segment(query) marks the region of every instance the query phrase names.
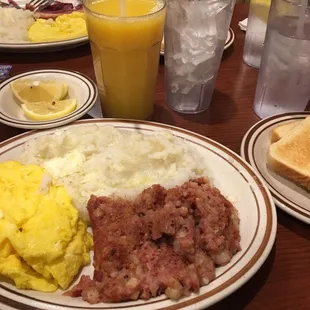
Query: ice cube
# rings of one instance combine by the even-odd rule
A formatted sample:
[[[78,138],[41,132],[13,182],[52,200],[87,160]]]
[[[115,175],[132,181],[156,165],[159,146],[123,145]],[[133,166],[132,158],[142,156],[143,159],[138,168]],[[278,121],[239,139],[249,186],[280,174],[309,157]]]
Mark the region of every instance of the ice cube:
[[[195,83],[191,82],[188,80],[182,78],[177,79],[177,78],[171,83],[170,88],[171,92],[174,93],[178,93],[178,92],[185,95],[189,93],[196,85]]]
[[[168,12],[166,20],[166,27],[170,27],[175,28],[175,27],[179,28],[182,24],[186,23],[187,19],[187,7],[186,3],[182,3],[182,1],[168,1],[167,6],[167,10]]]
[[[196,66],[194,70],[191,73],[188,78],[189,81],[197,84],[199,83],[203,84],[214,78],[215,72],[215,67],[214,63],[210,63],[210,64],[201,64],[200,66]]]
[[[203,53],[199,53],[201,54],[194,56],[196,57],[192,59],[192,62],[193,66],[197,67],[198,66],[206,66],[206,64],[208,64],[212,62],[214,57],[215,57],[215,53],[213,52],[211,53],[205,52]]]
[[[193,83],[188,82],[190,81],[186,81],[182,86],[180,89],[180,93],[186,95],[195,87],[195,84]]]
[[[172,28],[165,32],[165,50],[167,53],[165,54],[173,54],[180,53],[181,51],[181,44],[180,39],[181,41],[181,36],[178,29],[177,29]]]
[[[179,63],[177,67],[176,65],[175,72],[175,74],[179,76],[188,76],[194,71],[195,67],[192,62],[186,62],[184,63]]]
[[[216,0],[210,0],[212,1],[208,1],[208,5],[203,6],[202,11],[202,13],[207,15],[210,16],[215,16],[217,15],[229,5],[230,5],[230,0],[220,0],[222,1]]]

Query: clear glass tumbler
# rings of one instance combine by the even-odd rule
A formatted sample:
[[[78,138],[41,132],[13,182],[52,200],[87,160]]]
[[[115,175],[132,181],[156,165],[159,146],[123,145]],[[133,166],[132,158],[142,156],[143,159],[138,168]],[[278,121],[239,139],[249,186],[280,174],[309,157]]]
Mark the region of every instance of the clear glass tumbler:
[[[310,99],[310,5],[307,0],[273,0],[270,12],[263,56],[255,95],[254,108],[256,114],[262,118],[287,112],[303,111],[306,107]]]
[[[105,117],[140,119],[147,119],[151,117],[153,109],[158,70],[160,46],[162,41],[165,18],[165,0],[93,0],[84,0],[84,8],[91,47],[95,73],[100,95],[102,110]]]
[[[165,67],[166,99],[169,107],[178,112],[192,114],[199,113],[207,109],[210,105],[216,78],[222,55],[232,15],[234,0],[167,0],[167,14],[164,34],[165,36]]]
[[[243,53],[243,58],[245,63],[255,68],[259,68],[263,51],[266,32],[267,26],[268,17],[270,8],[271,0],[251,0],[247,27],[246,31],[246,35]]]

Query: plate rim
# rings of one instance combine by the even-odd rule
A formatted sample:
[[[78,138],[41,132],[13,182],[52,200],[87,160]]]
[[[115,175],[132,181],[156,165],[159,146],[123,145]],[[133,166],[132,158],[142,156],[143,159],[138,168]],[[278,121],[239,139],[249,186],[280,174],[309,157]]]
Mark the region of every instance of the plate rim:
[[[183,308],[190,309],[201,309],[206,306],[206,302],[211,295],[214,299],[212,303],[207,304],[208,307],[231,294],[247,282],[258,270],[266,260],[273,247],[276,235],[277,223],[277,216],[275,207],[270,193],[268,189],[264,184],[261,178],[253,168],[240,156],[225,146],[209,138],[194,132],[181,128],[166,124],[147,121],[143,121],[122,119],[108,119],[79,120],[63,128],[69,127],[77,125],[103,123],[110,125],[116,123],[151,126],[154,129],[162,129],[171,130],[196,139],[205,144],[210,145],[230,157],[246,170],[250,177],[258,186],[264,204],[266,215],[266,229],[262,235],[262,239],[253,255],[246,261],[244,266],[231,278],[217,287],[210,291],[174,305],[161,308],[172,310]],[[0,149],[8,144],[14,143],[19,140],[43,132],[41,131],[26,132],[10,138],[0,143]],[[102,308],[85,308],[83,309],[104,309]],[[21,301],[19,305],[25,305]],[[213,291],[213,294],[209,294]]]
[[[0,43],[0,50],[4,52],[14,51],[18,51],[22,52],[27,51],[39,51],[51,48],[51,49],[56,48],[62,47],[66,47],[85,44],[89,42],[89,38],[88,35],[80,37],[71,39],[54,41],[47,42],[27,43],[29,42],[22,43],[24,42],[18,43]]]
[[[60,118],[41,122],[35,121],[20,120],[8,117],[0,112],[0,122],[12,127],[18,128],[29,129],[49,129],[70,123],[85,115],[95,104],[97,100],[99,95],[98,88],[93,80],[86,75],[75,70],[68,70],[53,68],[46,69],[37,69],[30,71],[19,72],[19,73],[11,77],[6,79],[0,83],[0,90],[11,82],[20,78],[23,78],[31,75],[45,73],[55,73],[74,77],[80,79],[80,82],[85,84],[88,89],[88,97],[86,101],[77,109],[71,113]]]
[[[250,153],[253,157],[253,150],[255,142],[259,136],[273,124],[280,124],[281,122],[298,119],[303,119],[307,116],[310,116],[310,111],[305,111],[303,112],[291,112],[280,114],[275,115],[261,120],[256,123],[247,131],[242,140],[240,151],[242,158],[248,162],[257,172],[264,181],[270,192],[277,206],[286,213],[307,224],[310,224],[310,211],[303,211],[299,210],[294,206],[298,206],[301,209],[305,209],[295,202],[288,198],[284,194],[280,192],[271,185],[264,177],[260,171],[255,163],[250,159]],[[254,140],[253,145],[252,151],[249,150],[249,144],[253,137],[253,136],[258,133]],[[266,125],[270,122],[270,126]],[[265,127],[262,129],[263,125]],[[258,130],[263,129],[260,131]]]
[[[230,26],[229,28],[230,37],[229,40],[226,42],[225,43],[224,50],[228,49],[233,43],[235,39],[235,34],[232,28]]]

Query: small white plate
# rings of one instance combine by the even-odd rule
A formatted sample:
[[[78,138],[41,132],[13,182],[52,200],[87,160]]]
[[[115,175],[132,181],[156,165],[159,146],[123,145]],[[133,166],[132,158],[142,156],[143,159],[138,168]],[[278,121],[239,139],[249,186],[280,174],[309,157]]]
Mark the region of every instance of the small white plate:
[[[229,264],[216,268],[216,279],[206,286],[201,287],[199,294],[195,294],[182,298],[177,302],[168,299],[164,295],[145,301],[141,300],[119,303],[102,303],[91,305],[79,298],[63,297],[61,289],[53,293],[46,293],[29,290],[19,290],[13,285],[0,279],[0,310],[19,309],[70,310],[119,310],[180,309],[197,310],[206,308],[231,294],[243,285],[256,273],[268,256],[272,248],[276,236],[277,218],[274,204],[267,188],[262,182],[261,177],[255,172],[253,168],[240,157],[227,148],[212,140],[192,132],[179,128],[159,123],[114,119],[94,119],[92,120],[82,120],[74,123],[65,128],[81,127],[91,124],[99,126],[115,126],[118,130],[147,134],[162,130],[168,130],[175,136],[182,138],[199,154],[204,157],[207,164],[208,174],[215,186],[219,188],[224,195],[231,198],[238,211],[240,219],[241,251],[234,256]],[[18,160],[27,140],[41,136],[53,134],[57,131],[54,129],[45,131],[30,131],[0,143],[0,162],[8,160]],[[81,274],[92,275],[94,270],[91,265],[82,269]]]
[[[277,115],[262,120],[250,128],[244,137],[241,146],[241,156],[255,168],[262,177],[270,190],[276,204],[280,208],[285,212],[306,223],[310,224],[310,192],[290,181],[278,175],[267,167],[266,156],[270,143],[271,133],[273,128],[282,124],[292,121],[305,118],[305,117],[310,115],[310,112],[296,112]]]
[[[16,75],[0,83],[0,122],[13,127],[28,129],[44,129],[56,127],[69,123],[78,119],[87,113],[94,105],[98,97],[98,91],[97,87],[93,81],[87,77],[77,72],[61,70],[48,69],[46,70],[40,70],[32,71]],[[25,79],[46,80],[56,80],[68,84],[68,94],[65,98],[76,98],[78,102],[77,108],[71,113],[61,118],[47,121],[35,121],[27,119],[17,100],[14,96],[12,92],[9,84],[13,81],[21,78]]]
[[[235,35],[232,29],[233,28],[229,28],[227,36],[225,43],[224,50],[225,50],[233,44],[235,37]],[[164,56],[164,40],[163,38],[161,46],[160,55]]]

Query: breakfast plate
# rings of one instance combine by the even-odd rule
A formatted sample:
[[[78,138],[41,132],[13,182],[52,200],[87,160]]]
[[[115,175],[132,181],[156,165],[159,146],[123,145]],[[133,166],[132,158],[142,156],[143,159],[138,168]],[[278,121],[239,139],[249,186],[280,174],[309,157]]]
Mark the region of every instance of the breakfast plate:
[[[89,41],[87,34],[73,39],[62,40],[58,40],[47,42],[20,42],[16,41],[8,42],[4,42],[0,40],[0,52],[21,53],[29,53],[63,51],[61,50],[71,49],[83,45],[87,44]],[[17,0],[13,2],[19,9],[24,9],[29,0]],[[80,0],[58,0],[57,2],[65,4],[71,3],[75,5],[81,4]],[[5,9],[7,5],[12,4],[12,1],[8,0],[0,0],[0,9],[2,5]],[[67,26],[62,26],[65,28]],[[64,14],[68,12],[62,13]],[[14,20],[12,17],[12,21]],[[2,35],[4,36],[4,32]]]
[[[48,69],[46,70],[38,70],[22,73],[14,76],[0,83],[0,122],[13,127],[28,129],[43,129],[61,126],[74,121],[80,118],[88,112],[94,105],[98,97],[98,88],[92,80],[78,72],[72,71],[53,69]],[[76,98],[78,103],[75,110],[69,114],[60,118],[46,121],[36,121],[27,119],[19,104],[13,95],[10,87],[10,83],[19,79],[35,79],[36,81],[49,80],[53,80],[65,83],[68,85],[68,98]]]
[[[243,158],[253,166],[263,179],[265,183],[268,187],[272,195],[277,206],[285,212],[306,223],[310,224],[310,208],[309,204],[310,198],[310,192],[290,181],[278,175],[267,167],[266,160],[267,151],[270,144],[271,133],[273,128],[280,125],[296,120],[304,119],[305,117],[310,115],[310,112],[296,112],[294,113],[287,113],[274,116],[264,119],[257,123],[249,129],[243,139],[241,147],[241,154]]]
[[[232,29],[233,28],[229,28],[227,36],[225,43],[224,50],[225,50],[230,47],[233,43],[235,38],[235,35]],[[161,45],[160,55],[164,56],[164,38]]]
[[[113,126],[122,131],[150,134],[156,131],[167,130],[187,143],[197,152],[206,159],[208,175],[216,187],[233,202],[239,213],[240,222],[241,250],[232,258],[231,262],[223,267],[216,268],[216,279],[207,285],[201,288],[199,294],[192,294],[181,299],[177,302],[167,299],[164,295],[145,301],[140,300],[113,304],[103,303],[91,305],[79,298],[73,298],[62,295],[61,290],[54,293],[46,293],[16,289],[11,283],[0,280],[0,300],[2,310],[13,309],[55,309],[59,310],[72,309],[161,309],[203,309],[219,301],[235,291],[249,280],[258,270],[267,258],[272,248],[275,239],[277,222],[275,207],[270,194],[262,179],[249,164],[240,157],[227,148],[208,138],[186,130],[163,124],[141,121],[110,119],[94,119],[78,121],[64,128],[84,127],[91,124],[99,126]],[[0,162],[19,159],[24,145],[29,139],[51,134],[56,132],[55,128],[44,131],[34,131],[25,133],[0,143]],[[81,274],[92,274],[93,270],[92,265],[82,269]]]

